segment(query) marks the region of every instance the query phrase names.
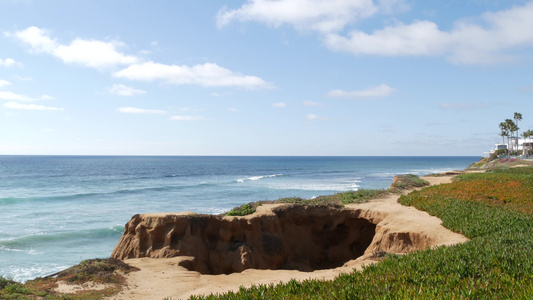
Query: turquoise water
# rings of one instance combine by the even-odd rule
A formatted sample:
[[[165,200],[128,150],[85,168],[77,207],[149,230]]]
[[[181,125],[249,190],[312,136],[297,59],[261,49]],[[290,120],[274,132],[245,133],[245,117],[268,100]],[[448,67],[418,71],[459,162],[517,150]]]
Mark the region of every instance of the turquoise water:
[[[191,211],[199,213],[217,214],[251,201],[268,200],[294,196],[308,198],[340,192],[361,189],[387,188],[395,175],[407,173],[421,175],[465,168],[480,157],[198,157],[46,156],[0,156],[0,275],[22,281],[53,273],[90,258],[108,257],[121,236],[125,224],[134,214],[153,212],[170,212]]]

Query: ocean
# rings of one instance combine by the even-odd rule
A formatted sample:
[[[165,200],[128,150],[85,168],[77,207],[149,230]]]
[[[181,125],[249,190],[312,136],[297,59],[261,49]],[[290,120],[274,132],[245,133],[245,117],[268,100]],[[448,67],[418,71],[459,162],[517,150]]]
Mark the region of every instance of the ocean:
[[[390,184],[394,176],[400,174],[424,175],[452,170],[462,170],[481,157],[201,157],[179,156],[166,157],[106,156],[0,156],[0,275],[19,281],[24,281],[60,271],[85,259],[109,257],[124,229],[124,225],[134,214],[154,212],[173,212],[190,211],[198,213],[217,214],[249,202],[263,200],[274,200],[284,197],[296,197],[309,198],[341,192],[362,189],[386,189]]]

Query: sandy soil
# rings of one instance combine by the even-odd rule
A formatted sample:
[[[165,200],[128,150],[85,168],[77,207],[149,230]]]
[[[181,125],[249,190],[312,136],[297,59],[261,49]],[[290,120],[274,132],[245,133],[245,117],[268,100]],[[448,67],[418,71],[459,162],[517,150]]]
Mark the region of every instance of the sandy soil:
[[[164,259],[141,258],[126,260],[126,263],[141,269],[139,271],[126,274],[126,285],[121,293],[109,299],[119,300],[124,299],[185,299],[192,295],[219,293],[238,290],[240,286],[248,286],[260,284],[275,284],[281,282],[286,282],[292,279],[300,280],[311,279],[333,279],[341,273],[351,272],[354,268],[360,270],[364,264],[377,263],[367,255],[348,262],[344,266],[334,269],[309,272],[302,272],[291,270],[261,270],[249,269],[242,272],[228,275],[203,275],[197,272],[189,271],[183,267],[178,266],[178,262],[187,258],[179,257]],[[390,195],[364,204],[346,206],[348,207],[368,209],[378,214],[387,213],[388,217],[384,220],[388,226],[400,228],[405,231],[421,231],[437,240],[439,245],[451,245],[468,241],[465,237],[450,231],[441,226],[441,220],[426,213],[411,207],[406,207],[397,203],[399,195]],[[454,175],[434,177],[423,177],[433,185],[451,182]]]
[[[432,176],[420,177],[423,179],[429,182],[430,184],[431,185],[435,185],[451,183],[453,178],[457,175],[447,175],[445,176]]]
[[[58,281],[58,287],[54,290],[57,292],[65,294],[74,294],[80,291],[88,290],[92,290],[97,291],[106,289],[113,286],[113,284],[102,284],[93,282],[89,282],[81,284],[70,284],[65,281]]]

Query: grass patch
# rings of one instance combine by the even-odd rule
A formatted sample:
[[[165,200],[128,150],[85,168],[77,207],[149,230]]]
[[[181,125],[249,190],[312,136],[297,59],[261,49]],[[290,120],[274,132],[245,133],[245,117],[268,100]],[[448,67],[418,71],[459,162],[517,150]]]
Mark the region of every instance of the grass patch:
[[[4,289],[5,288],[9,285],[12,285],[16,283],[16,282],[10,279],[5,278],[0,276],[0,290]]]
[[[356,191],[350,191],[336,194],[328,196],[321,196],[316,198],[317,201],[323,199],[326,201],[342,204],[363,203],[368,201],[388,194],[387,190],[369,189],[361,189]]]
[[[391,185],[389,189],[396,192],[411,189],[423,187],[430,185],[431,184],[427,181],[422,179],[415,175],[411,174],[408,174],[404,175],[399,175],[394,178],[394,182]]]
[[[70,299],[74,300],[97,299],[114,295],[121,290],[120,284],[124,282],[123,274],[137,270],[136,268],[132,267],[117,259],[109,258],[107,259],[94,259],[84,260],[79,264],[50,276],[29,281],[24,284],[0,277],[0,299],[18,299],[22,300],[29,299],[48,299],[52,300],[59,299]],[[92,291],[85,291],[74,294],[61,294],[54,291],[57,286],[57,281],[65,281],[71,283],[80,284],[90,282],[108,284],[112,284],[107,288],[102,290]]]
[[[238,207],[233,208],[232,210],[222,215],[233,216],[243,216],[255,213],[258,206],[262,205],[261,202],[250,202],[252,203],[245,204]]]
[[[482,169],[486,170],[499,169],[505,169],[518,166],[532,166],[533,162],[517,158],[499,158],[494,155],[488,158],[483,158],[479,161],[474,163],[467,167],[467,169]]]
[[[57,272],[57,277],[70,283],[83,283],[89,281],[97,283],[123,283],[123,277],[115,271],[120,271],[123,273],[127,273],[138,269],[128,265],[120,260],[113,258],[109,258],[107,259],[93,259],[85,260],[78,264],[58,273]]]
[[[492,173],[467,174],[459,176],[458,180],[450,184],[430,187],[400,197],[401,204],[414,206],[442,219],[444,226],[468,237],[472,240],[464,244],[419,251],[406,255],[386,255],[382,262],[366,267],[363,271],[344,274],[331,281],[309,280],[301,282],[293,281],[276,285],[260,285],[225,294],[205,296],[194,296],[190,299],[401,299],[533,299],[533,212],[533,168],[515,169],[496,170]]]
[[[387,190],[379,190],[359,189],[361,190],[337,193],[332,195],[322,196],[310,199],[304,199],[296,197],[290,198],[281,198],[273,203],[284,203],[304,205],[323,206],[342,206],[346,204],[355,203],[363,203],[381,196],[387,194]]]
[[[230,216],[243,216],[253,214],[256,210],[258,206],[269,203],[274,204],[278,203],[285,204],[303,205],[310,206],[326,206],[341,207],[346,204],[357,203],[363,203],[368,201],[385,195],[389,193],[387,190],[383,190],[361,189],[362,190],[337,193],[332,195],[322,196],[310,199],[305,199],[298,197],[291,197],[283,198],[273,201],[261,201],[248,203],[235,208],[228,212],[221,215]]]

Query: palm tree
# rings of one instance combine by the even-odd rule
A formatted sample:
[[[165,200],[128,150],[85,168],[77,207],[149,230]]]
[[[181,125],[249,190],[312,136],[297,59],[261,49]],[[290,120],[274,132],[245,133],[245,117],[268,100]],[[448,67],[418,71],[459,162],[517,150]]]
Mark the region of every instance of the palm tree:
[[[516,137],[518,140],[518,132],[519,128],[518,126],[518,122],[522,120],[522,114],[517,112],[515,112],[514,115],[514,120],[516,124],[516,129],[513,131],[516,132]],[[518,142],[517,140],[516,146],[516,150],[518,153]]]
[[[506,144],[505,143],[504,137],[507,137],[508,139],[506,152],[508,152],[509,144],[509,127],[507,123],[508,122],[501,122],[499,125],[499,127],[501,131],[500,136],[502,136],[502,144]]]
[[[528,136],[528,135],[527,131],[526,131],[519,135],[521,136],[523,140],[522,149],[522,155],[525,155],[526,153],[526,148],[525,150],[526,144],[525,145],[526,139]]]
[[[507,132],[505,130],[501,130],[500,134],[499,134],[502,138],[502,144],[506,143],[504,141],[505,136],[507,136]]]
[[[517,155],[518,149],[518,136],[514,136],[513,138],[514,150],[513,150],[516,156]],[[510,129],[509,129],[511,133],[514,132],[518,132],[518,127],[513,121],[513,124],[511,124]]]
[[[498,135],[502,136],[502,144],[506,143],[505,142],[504,139],[504,137],[508,135],[507,127],[505,122],[501,122],[499,125],[499,127],[501,131],[502,132]]]
[[[509,119],[506,119],[505,122],[508,133],[510,136],[508,134],[508,152],[511,147],[512,143],[510,141],[513,137],[512,133],[516,130],[515,129],[516,125],[513,120]]]
[[[527,153],[526,151],[526,147],[525,146],[523,151],[525,155],[529,155],[532,149],[531,144],[530,146],[531,140],[532,135],[533,137],[533,132],[532,130],[528,130],[523,133],[523,138],[524,136],[525,141],[528,141],[527,149]]]

